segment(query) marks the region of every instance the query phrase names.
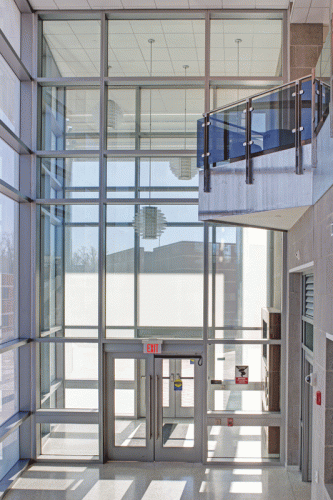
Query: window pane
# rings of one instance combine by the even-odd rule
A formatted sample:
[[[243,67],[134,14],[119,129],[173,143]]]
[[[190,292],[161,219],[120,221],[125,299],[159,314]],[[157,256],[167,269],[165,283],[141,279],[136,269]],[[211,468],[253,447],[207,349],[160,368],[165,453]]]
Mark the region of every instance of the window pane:
[[[240,426],[242,427],[215,426],[208,426],[208,461],[229,460],[239,460],[260,461],[263,459],[279,459],[280,455],[280,427]],[[253,493],[262,493],[259,490]]]
[[[94,409],[98,408],[98,348],[97,344],[91,343],[68,343],[64,344],[47,342],[40,345],[40,353],[41,371],[40,375],[41,393],[41,397],[40,404],[42,409],[53,408],[82,409]]]
[[[222,345],[215,344],[208,347],[208,410],[215,411],[235,411],[253,413],[268,411],[280,411],[280,363],[281,349],[279,345]],[[240,379],[238,374],[244,368],[245,380]]]
[[[76,20],[72,21],[43,21],[43,35],[42,48],[43,52],[42,65],[42,76],[55,77],[88,77],[99,76],[100,72],[100,21],[94,20]]]
[[[1,55],[0,56],[0,118],[5,124],[11,130],[18,136],[20,135],[20,82],[19,80]]]
[[[84,456],[88,458],[93,458],[99,454],[99,447],[98,424],[57,424],[51,423],[49,424],[43,424],[40,426],[41,446],[41,454],[44,455],[76,456]]]
[[[21,22],[21,15],[19,10],[14,0],[0,0],[0,28],[3,32],[18,55],[20,55],[20,44]]]
[[[11,350],[0,355],[0,426],[19,411],[19,385],[18,362],[18,350]]]
[[[41,115],[41,149],[48,150],[81,150],[98,149],[99,145],[99,117],[100,95],[99,88],[75,87],[43,87],[42,92]]]
[[[4,141],[0,138],[0,178],[12,186],[17,189],[19,188],[19,155]]]
[[[215,338],[262,338],[262,332],[255,333],[249,329],[261,327],[261,309],[267,305],[267,297],[266,293],[267,283],[267,231],[261,229],[212,226],[210,234],[211,243],[209,247],[210,261],[209,286],[210,301],[209,322],[209,336]],[[249,328],[245,330],[221,330],[222,327],[232,326]]]
[[[196,149],[197,121],[202,115],[204,107],[204,93],[203,89],[191,88],[182,89],[166,88],[161,89],[143,89],[141,92],[141,149]]]
[[[45,158],[40,161],[40,184],[41,198],[49,199],[54,198],[58,199],[65,198],[97,198],[99,195],[99,158]]]
[[[1,315],[0,343],[7,342],[18,337],[18,241],[18,232],[19,228],[18,213],[18,204],[0,193],[0,242],[1,248],[0,271],[0,293]]]
[[[3,441],[0,444],[0,481],[4,477],[20,458],[19,428],[12,433]]]
[[[121,89],[109,88],[108,92],[107,113],[107,146],[109,150],[118,149],[135,149],[136,144],[135,137],[136,118],[135,114],[136,104],[136,93],[135,89]]]
[[[282,68],[282,21],[277,19],[213,19],[211,22],[211,54],[210,69],[211,75],[230,76],[281,76]],[[239,44],[236,40],[240,40]]]
[[[185,76],[183,65],[188,65],[187,76],[204,76],[205,21],[201,19],[191,20],[171,20],[148,19],[144,20],[115,20],[109,21],[109,27],[108,42],[109,46],[108,57],[108,76]],[[150,68],[150,59],[152,55],[152,68]],[[152,46],[147,40],[154,40]]]
[[[42,336],[62,336],[67,333],[72,337],[97,336],[98,314],[98,205],[76,205],[74,206],[46,206],[41,209],[41,300],[42,307],[41,314]]]

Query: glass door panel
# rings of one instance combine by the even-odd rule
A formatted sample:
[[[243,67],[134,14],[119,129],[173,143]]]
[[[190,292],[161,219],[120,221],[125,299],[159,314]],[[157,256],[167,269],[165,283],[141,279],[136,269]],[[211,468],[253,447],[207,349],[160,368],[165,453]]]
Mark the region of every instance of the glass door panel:
[[[195,407],[200,399],[195,391],[197,383],[195,373],[198,368],[197,360],[168,358],[163,360],[158,357],[155,361],[156,406],[155,417],[156,438],[155,443],[155,460],[173,460],[195,461],[200,459],[201,428],[202,420],[199,407],[195,418]]]
[[[107,433],[108,437],[109,458],[113,460],[153,460],[153,437],[151,428],[152,422],[152,375],[147,371],[151,370],[149,358],[137,358],[129,357],[111,357],[107,365],[107,383],[110,387],[109,396]]]

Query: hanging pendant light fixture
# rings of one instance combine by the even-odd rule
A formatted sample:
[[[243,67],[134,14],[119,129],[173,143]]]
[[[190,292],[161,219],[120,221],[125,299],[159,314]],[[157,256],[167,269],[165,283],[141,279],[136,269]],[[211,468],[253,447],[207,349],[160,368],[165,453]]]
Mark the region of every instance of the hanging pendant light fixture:
[[[170,168],[173,174],[180,180],[190,180],[196,176],[198,172],[196,158],[184,156],[179,158],[172,158],[170,161]],[[184,103],[185,103],[184,112],[185,119],[184,120],[184,148],[186,151],[186,144],[187,136],[186,138],[187,130],[187,90],[185,86],[185,90]],[[184,65],[185,77],[186,77],[187,70],[189,67],[188,65]]]
[[[141,208],[135,216],[133,223],[133,226],[136,232],[144,239],[157,239],[164,231],[166,227],[166,218],[160,209],[154,206],[149,205]],[[149,125],[150,149],[151,151],[152,115],[152,107],[151,88],[150,90],[149,99],[150,103],[149,120]],[[155,40],[153,39],[149,39],[150,47],[150,76],[152,76],[152,46]],[[149,198],[151,198],[151,156],[149,159]]]

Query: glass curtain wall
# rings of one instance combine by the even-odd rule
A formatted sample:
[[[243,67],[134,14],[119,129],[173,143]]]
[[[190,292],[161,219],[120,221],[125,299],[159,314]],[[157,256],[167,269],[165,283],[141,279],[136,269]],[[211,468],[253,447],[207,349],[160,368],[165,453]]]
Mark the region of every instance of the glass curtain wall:
[[[206,346],[211,338],[218,353],[225,339],[260,339],[260,308],[266,306],[266,232],[209,226],[198,221],[197,207],[199,174],[196,164],[196,126],[210,99],[216,104],[254,93],[256,89],[280,83],[282,78],[282,16],[274,13],[266,20],[257,19],[237,25],[234,19],[209,19],[210,13],[162,15],[155,12],[146,16],[102,13],[86,19],[40,18],[41,41],[39,52],[38,171],[40,244],[40,301],[38,414],[43,415],[43,423],[37,425],[38,455],[78,455],[103,458],[103,393],[104,345],[120,340],[141,343],[143,338],[201,340]],[[274,48],[262,63],[258,54],[267,45]],[[85,420],[75,427],[76,410],[85,410]],[[241,79],[222,87],[225,75]],[[210,30],[213,43],[210,54],[205,43]],[[205,71],[210,62],[212,77],[208,86]],[[244,48],[230,43],[237,38],[244,38]],[[262,77],[250,86],[244,78]],[[250,63],[244,66],[239,62],[248,56],[251,51]],[[219,404],[210,410],[222,411],[224,406]],[[81,440],[80,446],[70,446],[77,438]],[[245,403],[241,410],[250,411]]]
[[[1,52],[10,49],[16,60],[16,64],[20,60],[21,14],[14,1],[0,2],[1,11],[0,27],[6,38],[2,43],[0,54],[0,120],[4,128],[8,129],[7,141],[12,143],[13,148],[4,140],[0,138],[0,182],[1,186],[0,203],[0,482],[20,458],[20,443],[21,425],[28,415],[20,413],[21,400],[20,389],[20,375],[19,370],[21,359],[21,349],[25,348],[19,338],[22,327],[19,323],[19,297],[19,199],[21,202],[20,183],[20,156],[14,149],[15,137],[20,137],[20,130],[21,82],[12,69],[10,58],[6,61]],[[24,325],[27,334],[30,335],[30,325]],[[5,190],[6,195],[2,194]]]

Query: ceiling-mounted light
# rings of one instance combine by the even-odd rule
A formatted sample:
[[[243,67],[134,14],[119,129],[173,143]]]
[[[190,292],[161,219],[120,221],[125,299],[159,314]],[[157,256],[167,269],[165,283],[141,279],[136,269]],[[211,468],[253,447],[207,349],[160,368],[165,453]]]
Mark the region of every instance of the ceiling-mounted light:
[[[166,219],[164,215],[160,209],[156,207],[152,206],[143,206],[136,215],[134,220],[133,225],[137,233],[141,235],[143,239],[155,239],[159,237],[164,231],[166,227]]]
[[[196,176],[198,172],[196,158],[192,157],[182,156],[184,157],[170,159],[170,169],[175,176],[180,180],[190,180]],[[184,148],[186,151],[187,129],[187,90],[185,86],[184,105]],[[186,78],[186,73],[189,66],[184,64],[183,66]]]

